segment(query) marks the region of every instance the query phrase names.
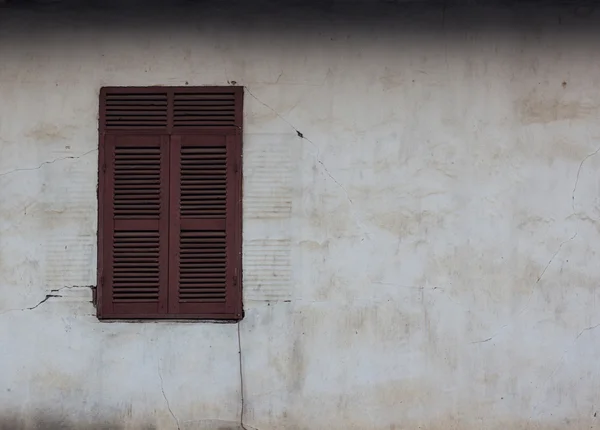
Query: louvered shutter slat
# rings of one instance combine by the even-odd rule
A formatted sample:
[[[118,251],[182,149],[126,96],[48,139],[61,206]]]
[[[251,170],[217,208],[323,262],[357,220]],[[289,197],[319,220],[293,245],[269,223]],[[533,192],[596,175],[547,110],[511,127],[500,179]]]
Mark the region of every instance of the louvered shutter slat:
[[[231,92],[215,93],[212,94],[203,92],[192,93],[188,92],[183,93],[179,92],[174,92],[173,109],[173,129],[184,128],[225,127],[232,127],[236,125],[236,92],[232,90]]]
[[[106,94],[105,99],[105,112],[104,116],[105,120],[104,128],[107,130],[120,129],[147,129],[166,128],[168,123],[168,97],[166,92],[158,92],[154,94]]]

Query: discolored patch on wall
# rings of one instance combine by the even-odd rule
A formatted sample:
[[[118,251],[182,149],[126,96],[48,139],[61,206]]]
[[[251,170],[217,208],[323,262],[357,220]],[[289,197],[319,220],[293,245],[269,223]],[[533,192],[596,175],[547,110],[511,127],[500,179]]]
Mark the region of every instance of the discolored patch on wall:
[[[556,221],[552,218],[547,218],[536,215],[529,215],[525,212],[520,212],[513,215],[516,228],[525,232],[529,232],[533,233],[537,229],[543,226],[547,226],[552,224]]]
[[[313,252],[315,251],[326,250],[329,248],[330,240],[328,239],[321,242],[320,242],[313,240],[304,240],[300,241],[297,245],[304,250]]]
[[[400,210],[399,211],[380,213],[373,213],[368,219],[372,224],[384,230],[386,230],[401,238],[403,237],[429,233],[432,229],[443,228],[446,221],[445,212],[439,212]]]
[[[516,107],[520,120],[523,124],[545,124],[557,121],[583,119],[587,118],[598,113],[599,107],[589,102],[575,100],[571,101],[555,99],[547,99],[534,94],[517,101]]]
[[[468,299],[476,297],[486,297],[493,303],[505,303],[507,299],[513,300],[521,298],[530,294],[533,287],[543,271],[546,261],[534,261],[531,256],[526,253],[515,250],[505,255],[494,250],[476,250],[469,246],[455,246],[451,252],[442,255],[430,256],[419,284],[428,285],[452,285],[448,290],[453,297],[457,298]],[[547,259],[552,256],[552,250],[548,249]]]
[[[128,424],[126,427],[120,419],[95,419],[90,416],[89,419],[74,419],[66,414],[52,413],[38,413],[32,416],[24,414],[14,413],[2,413],[0,416],[0,430],[125,430],[158,430],[159,428],[154,424],[150,423]]]
[[[76,127],[72,126],[59,126],[55,124],[43,123],[39,123],[24,134],[25,136],[32,139],[40,141],[43,140],[48,141],[65,140],[71,138],[70,134],[75,131]]]
[[[598,429],[600,425],[600,414],[593,411],[587,416],[580,416],[576,418],[557,419],[551,416],[547,417],[507,419],[489,411],[502,407],[504,399],[500,396],[495,404],[473,404],[463,407],[454,407],[452,412],[440,412],[431,407],[430,396],[441,398],[448,393],[438,384],[418,379],[409,378],[366,387],[359,386],[350,388],[336,399],[329,399],[324,402],[314,398],[303,399],[304,404],[318,411],[326,409],[335,409],[337,418],[347,424],[341,425],[322,414],[304,414],[300,411],[291,411],[288,415],[289,429],[305,429],[326,428],[330,430],[499,430],[569,430]],[[381,400],[375,408],[364,403],[364,399],[372,396]],[[396,413],[384,415],[373,412],[393,409]],[[421,419],[414,417],[420,414],[430,417]]]
[[[498,168],[506,169],[506,162],[510,163],[511,168],[520,171],[524,166],[524,159],[551,164],[557,162],[572,162],[578,165],[588,154],[596,149],[597,136],[583,137],[574,137],[568,130],[557,125],[553,129],[551,138],[542,137],[543,132],[540,128],[524,131],[513,138],[507,140],[504,144],[489,148],[492,165]],[[500,171],[505,173],[505,169]]]
[[[459,413],[455,413],[457,415],[439,419],[432,422],[422,421],[413,423],[415,427],[397,424],[393,427],[387,427],[397,430],[408,428],[417,428],[421,430],[504,430],[508,429],[515,430],[567,430],[598,429],[600,425],[595,417],[586,417],[575,419],[567,419],[559,420],[551,419],[543,420],[539,419],[527,420],[508,420],[486,416],[482,413],[481,418],[471,420],[461,417]]]

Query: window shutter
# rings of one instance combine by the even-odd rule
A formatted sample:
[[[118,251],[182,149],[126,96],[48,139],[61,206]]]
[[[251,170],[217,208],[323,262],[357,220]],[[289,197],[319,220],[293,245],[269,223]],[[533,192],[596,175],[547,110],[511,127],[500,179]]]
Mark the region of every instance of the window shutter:
[[[241,305],[239,285],[238,208],[238,183],[237,160],[238,148],[236,135],[224,133],[218,134],[198,134],[176,135],[171,137],[171,199],[170,246],[172,250],[170,266],[170,293],[169,312],[175,314],[195,315],[207,318],[228,316],[233,319],[241,316]]]
[[[106,317],[123,317],[134,318],[167,313],[168,274],[168,136],[162,135],[106,134],[104,142],[104,210],[103,224],[104,241],[104,276],[102,290],[101,316]]]
[[[98,248],[99,277],[98,300],[98,314],[100,318],[114,319],[129,318],[139,319],[156,318],[237,319],[242,318],[241,277],[241,205],[242,87],[109,87],[101,90],[100,117],[99,243]]]

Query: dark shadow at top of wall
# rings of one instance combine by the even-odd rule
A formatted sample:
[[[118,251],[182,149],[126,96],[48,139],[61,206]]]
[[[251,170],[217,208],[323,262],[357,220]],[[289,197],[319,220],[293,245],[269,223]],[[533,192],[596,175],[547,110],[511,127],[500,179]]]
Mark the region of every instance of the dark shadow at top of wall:
[[[196,0],[24,0],[5,0],[0,7],[0,35],[6,36],[45,32],[60,32],[69,27],[127,32],[151,28],[157,31],[174,31],[191,28],[200,30],[204,27],[271,33],[299,33],[331,28],[397,33],[408,32],[428,32],[442,28],[447,32],[482,31],[533,31],[549,27],[574,32],[600,32],[600,1],[486,1],[464,0],[459,1],[347,0]]]

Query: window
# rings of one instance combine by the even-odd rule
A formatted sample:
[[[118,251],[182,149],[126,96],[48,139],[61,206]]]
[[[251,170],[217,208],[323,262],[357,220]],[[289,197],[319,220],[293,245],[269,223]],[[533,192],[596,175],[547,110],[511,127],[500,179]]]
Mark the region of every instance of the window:
[[[241,183],[242,107],[243,91],[241,87],[151,87],[145,88],[111,87],[101,89],[100,102],[99,183],[98,286],[97,295],[98,317],[102,319],[207,319],[238,320],[242,318],[241,273]]]

